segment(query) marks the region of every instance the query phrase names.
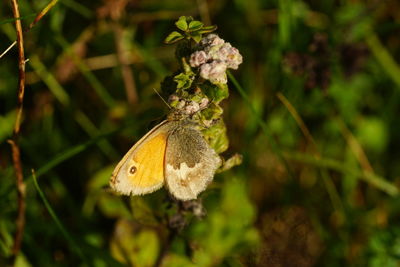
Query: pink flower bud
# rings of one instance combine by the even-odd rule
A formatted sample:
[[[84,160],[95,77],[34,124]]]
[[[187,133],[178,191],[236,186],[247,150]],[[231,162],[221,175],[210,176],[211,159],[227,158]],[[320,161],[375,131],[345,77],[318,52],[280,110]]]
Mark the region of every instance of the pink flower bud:
[[[211,64],[206,63],[206,64],[201,65],[200,70],[200,76],[205,79],[209,79],[209,75],[211,68]]]
[[[219,46],[223,44],[224,44],[225,41],[218,36],[219,35],[214,34],[210,34],[208,35],[200,41],[200,45],[205,46],[203,47],[210,46]]]
[[[237,69],[238,67],[243,61],[242,55],[239,52],[237,48],[231,47],[231,48],[228,55],[227,56],[227,66],[228,68]]]
[[[197,67],[205,63],[208,59],[207,54],[203,51],[195,51],[195,52],[191,54],[190,59],[190,63],[191,67]]]
[[[231,47],[230,43],[224,43],[221,48],[217,51],[216,56],[215,54],[216,59],[218,59],[222,61],[227,61],[228,57],[231,52],[232,45]]]
[[[221,61],[213,61],[213,62],[205,64],[202,65],[200,69],[200,75],[202,78],[210,80],[210,82],[215,83],[219,83],[224,84],[227,82],[226,71],[226,67],[227,67],[225,63]]]
[[[173,94],[169,96],[168,101],[170,103],[174,102],[179,100],[179,97],[177,95]]]
[[[199,111],[200,109],[199,104],[193,101],[189,101],[186,105],[184,109],[184,111],[187,115],[191,115]]]
[[[215,84],[217,83],[222,84],[227,83],[226,68],[236,69],[242,63],[243,59],[237,48],[232,47],[230,43],[226,42],[215,34],[209,34],[201,40],[197,49],[201,49],[191,54],[190,59],[190,65],[193,67],[200,67],[200,76],[205,79],[206,79]]]

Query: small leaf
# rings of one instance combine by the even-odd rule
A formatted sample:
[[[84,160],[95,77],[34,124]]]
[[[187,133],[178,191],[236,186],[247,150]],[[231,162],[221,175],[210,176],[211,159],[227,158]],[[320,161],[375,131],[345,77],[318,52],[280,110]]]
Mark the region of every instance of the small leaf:
[[[197,32],[201,34],[208,33],[215,31],[217,28],[218,27],[214,25],[212,26],[203,27]]]
[[[210,121],[212,120],[216,120],[220,119],[223,112],[223,109],[218,105],[214,103],[211,103],[206,109],[202,110],[201,115],[202,120],[206,120]]]
[[[199,43],[202,38],[202,35],[200,34],[197,33],[199,32],[194,32],[191,36],[192,39],[197,43]]]
[[[201,88],[205,95],[215,103],[217,103],[217,104],[229,96],[229,93],[228,86],[225,84],[214,85],[210,83],[204,83],[201,87]]]
[[[196,31],[201,29],[202,28],[204,24],[202,22],[195,20],[189,23],[189,31]]]
[[[220,173],[228,170],[234,167],[234,166],[238,166],[238,165],[242,164],[243,158],[243,156],[237,153],[236,153],[228,159],[224,160],[223,164],[222,165],[217,171],[217,173]]]
[[[185,16],[181,16],[178,21],[175,22],[175,24],[177,27],[178,28],[183,31],[186,31],[188,29],[188,25],[186,19],[186,17]]]
[[[180,89],[186,89],[190,87],[192,83],[193,79],[193,74],[189,73],[190,74],[180,73],[174,77],[174,80],[177,84],[177,88]]]
[[[187,61],[185,57],[182,57],[182,66],[185,74],[191,74],[193,73],[191,68],[189,64],[188,65]]]
[[[218,123],[202,131],[202,133],[204,137],[209,144],[215,151],[215,152],[219,154],[227,150],[229,145],[229,141],[226,132],[226,127],[223,121],[219,119]]]
[[[175,31],[171,33],[165,38],[164,42],[167,44],[171,44],[183,39],[185,37],[182,34],[176,31]]]

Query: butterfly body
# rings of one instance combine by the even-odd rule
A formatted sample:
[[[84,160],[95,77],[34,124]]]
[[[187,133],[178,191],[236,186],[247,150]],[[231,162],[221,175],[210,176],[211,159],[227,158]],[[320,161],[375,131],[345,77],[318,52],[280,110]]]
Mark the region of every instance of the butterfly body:
[[[221,163],[221,159],[205,140],[196,124],[186,119],[182,120],[167,120],[162,122],[151,130],[132,147],[116,167],[112,174],[110,185],[115,191],[125,195],[141,195],[153,192],[165,185],[171,194],[176,198],[182,200],[186,200],[195,199],[200,192],[204,191],[206,187],[212,180],[215,172]]]

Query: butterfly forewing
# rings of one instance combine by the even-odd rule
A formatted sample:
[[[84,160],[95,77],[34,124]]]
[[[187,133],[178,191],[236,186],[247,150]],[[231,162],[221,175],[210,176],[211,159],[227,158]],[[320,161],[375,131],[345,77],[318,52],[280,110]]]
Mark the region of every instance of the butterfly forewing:
[[[155,127],[132,147],[116,167],[112,175],[110,184],[113,189],[122,194],[130,195],[140,195],[153,192],[163,186],[164,180],[164,158],[169,127],[167,122],[163,122]]]

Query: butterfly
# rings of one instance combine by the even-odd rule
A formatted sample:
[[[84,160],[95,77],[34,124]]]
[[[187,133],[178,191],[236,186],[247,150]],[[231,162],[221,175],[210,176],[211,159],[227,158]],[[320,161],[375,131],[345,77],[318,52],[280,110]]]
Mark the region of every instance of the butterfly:
[[[216,171],[221,164],[221,159],[215,151],[209,145],[204,138],[199,128],[199,125],[187,118],[177,120],[169,119],[162,122],[152,129],[144,136],[131,148],[117,165],[112,174],[110,181],[110,187],[117,192],[124,195],[141,195],[153,192],[165,185],[172,196],[179,200],[187,200],[196,199],[199,194],[206,189],[207,185],[211,182]]]

